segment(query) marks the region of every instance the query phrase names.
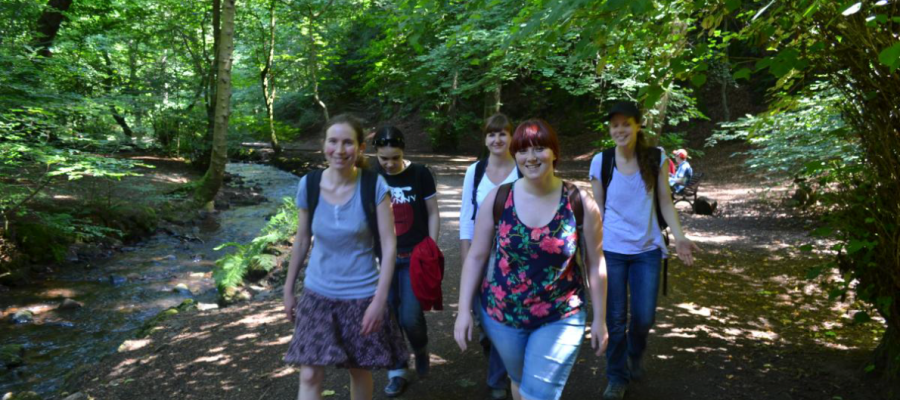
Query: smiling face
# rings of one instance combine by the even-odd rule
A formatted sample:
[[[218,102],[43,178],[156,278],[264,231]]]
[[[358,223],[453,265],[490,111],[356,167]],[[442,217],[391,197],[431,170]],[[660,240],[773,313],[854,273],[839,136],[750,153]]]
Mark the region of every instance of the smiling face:
[[[529,145],[531,146],[519,148],[515,155],[516,162],[525,178],[532,179],[542,178],[548,174],[553,174],[554,168],[554,163],[557,157],[549,147],[538,145]]]
[[[491,154],[499,156],[505,156],[509,151],[509,145],[511,137],[510,133],[506,130],[490,132],[485,135],[485,146],[487,147]]]
[[[639,131],[640,127],[633,117],[629,117],[622,114],[616,114],[610,119],[609,124],[610,134],[617,147],[634,147],[637,139],[637,132]]]
[[[344,123],[339,123],[329,127],[326,132],[326,136],[324,146],[324,154],[329,167],[340,169],[353,167],[364,149],[364,144],[360,144],[357,140],[357,135],[353,128],[348,124]]]
[[[387,146],[377,147],[377,159],[382,169],[390,175],[393,175],[402,172],[404,163],[403,155],[403,150],[396,147]]]

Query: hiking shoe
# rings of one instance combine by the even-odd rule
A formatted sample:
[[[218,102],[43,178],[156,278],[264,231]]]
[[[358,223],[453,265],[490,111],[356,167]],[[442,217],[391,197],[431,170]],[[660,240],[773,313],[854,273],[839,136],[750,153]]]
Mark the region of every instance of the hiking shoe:
[[[494,400],[503,400],[507,399],[508,394],[506,389],[499,389],[491,388],[490,395],[491,399]]]
[[[627,387],[627,385],[618,383],[614,383],[610,382],[605,390],[603,394],[603,400],[621,400],[624,398]]]
[[[430,357],[426,349],[415,354],[415,369],[420,379],[427,376],[430,370]]]
[[[385,394],[389,397],[396,397],[400,395],[405,391],[407,384],[407,380],[401,377],[394,377],[390,379],[388,384],[384,390]]]
[[[638,358],[636,359],[629,359],[629,365],[631,381],[638,382],[642,381],[646,374],[643,364],[642,359]]]

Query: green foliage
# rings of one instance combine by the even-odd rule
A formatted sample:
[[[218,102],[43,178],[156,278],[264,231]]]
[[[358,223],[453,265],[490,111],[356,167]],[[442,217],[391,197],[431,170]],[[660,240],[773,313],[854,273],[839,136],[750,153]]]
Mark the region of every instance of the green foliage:
[[[261,234],[246,244],[231,242],[225,243],[215,248],[219,250],[230,247],[235,247],[235,251],[224,256],[216,261],[216,268],[213,274],[220,294],[226,293],[227,290],[241,285],[246,275],[250,272],[270,272],[275,266],[276,257],[271,253],[272,247],[283,243],[290,239],[297,231],[297,211],[292,199],[285,198],[282,205],[277,214],[273,216],[262,230]]]
[[[807,95],[798,98],[790,111],[765,113],[757,116],[750,115],[733,122],[721,124],[722,129],[715,132],[707,141],[706,146],[711,147],[722,141],[735,140],[744,140],[754,145],[752,149],[742,152],[747,155],[746,165],[751,170],[765,174],[776,179],[808,178],[813,179],[824,178],[848,169],[857,169],[863,161],[859,139],[847,125],[841,115],[846,99],[842,94],[829,85],[812,86]],[[821,184],[833,181],[829,178]]]

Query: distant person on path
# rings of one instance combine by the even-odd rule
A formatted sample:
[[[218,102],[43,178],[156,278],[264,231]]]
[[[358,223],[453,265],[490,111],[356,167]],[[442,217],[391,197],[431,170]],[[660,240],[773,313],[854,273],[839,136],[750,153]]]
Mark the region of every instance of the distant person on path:
[[[345,114],[333,117],[325,125],[324,153],[328,166],[325,170],[312,171],[300,180],[296,200],[298,211],[298,230],[292,249],[287,278],[284,289],[284,303],[286,315],[296,326],[284,361],[300,366],[299,400],[321,399],[326,365],[349,369],[351,397],[356,400],[372,399],[373,389],[372,368],[390,368],[409,357],[400,329],[392,318],[386,305],[394,268],[396,245],[389,187],[381,176],[365,169],[363,130],[358,119]],[[301,297],[295,299],[294,286],[300,267],[310,247],[311,237],[316,238],[307,268]],[[380,270],[376,264],[376,256],[380,256]]]
[[[440,221],[435,180],[428,168],[422,164],[412,163],[404,158],[405,142],[403,133],[395,126],[385,126],[376,131],[373,139],[378,165],[377,170],[386,181],[390,189],[397,240],[397,253],[391,288],[388,301],[415,354],[415,368],[420,379],[429,373],[428,337],[426,321],[422,306],[414,293],[410,267],[413,250],[427,239],[438,242]],[[384,390],[387,397],[396,397],[403,393],[409,381],[407,374],[408,359],[402,359],[388,371],[389,382]]]
[[[676,171],[670,175],[668,182],[674,193],[680,194],[681,192],[690,181],[693,175],[693,171],[691,165],[687,162],[688,154],[686,150],[682,149],[677,149],[672,154],[678,162]]]
[[[482,205],[486,197],[493,189],[502,184],[513,182],[521,176],[516,166],[516,162],[509,150],[513,128],[507,116],[498,113],[488,118],[483,129],[484,142],[489,154],[467,168],[463,184],[459,225],[461,259],[465,260],[471,246],[475,228],[476,212]],[[491,398],[495,400],[507,399],[507,388],[509,384],[506,369],[496,349],[490,344],[490,340],[486,335],[480,339],[483,345],[488,349],[488,369],[487,384],[491,390]]]
[[[603,394],[605,400],[622,399],[630,382],[640,380],[644,375],[643,358],[649,332],[654,323],[659,285],[661,260],[667,254],[658,219],[658,212],[673,231],[677,255],[687,266],[693,263],[692,252],[698,249],[684,234],[671,199],[667,178],[668,173],[662,167],[667,160],[663,149],[648,146],[641,128],[641,113],[633,102],[618,102],[608,112],[610,133],[616,146],[596,155],[592,161],[589,174],[593,192],[603,216],[603,251],[605,255],[609,280],[607,323],[609,331],[609,346],[607,350],[607,375],[609,382]],[[627,330],[629,303],[629,292],[631,316]]]
[[[476,310],[488,335],[507,368],[512,384],[513,399],[559,399],[577,356],[586,329],[585,282],[589,280],[593,314],[590,339],[598,357],[606,347],[605,306],[606,289],[605,266],[601,252],[602,231],[599,210],[591,196],[557,177],[554,172],[560,154],[557,136],[552,127],[543,120],[528,120],[517,127],[510,146],[524,178],[492,190],[485,198],[477,213],[474,237],[463,266],[460,287],[459,310],[453,336],[463,351],[472,337],[474,323],[471,311],[475,295],[479,296],[481,306]],[[491,243],[495,244],[496,257],[485,277],[484,268],[491,252]],[[584,254],[584,261],[579,260],[578,254]],[[495,218],[495,207],[500,217]]]

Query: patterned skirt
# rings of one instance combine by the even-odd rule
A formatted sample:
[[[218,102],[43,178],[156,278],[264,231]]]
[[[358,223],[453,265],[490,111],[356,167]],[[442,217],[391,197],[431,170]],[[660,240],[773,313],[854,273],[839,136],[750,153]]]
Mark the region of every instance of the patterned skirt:
[[[366,335],[361,334],[363,316],[372,298],[346,300],[329,298],[305,289],[299,299],[296,308],[294,333],[284,360],[288,364],[319,366],[336,366],[340,368],[366,369],[391,368],[410,357],[399,326],[386,305],[381,329]]]

